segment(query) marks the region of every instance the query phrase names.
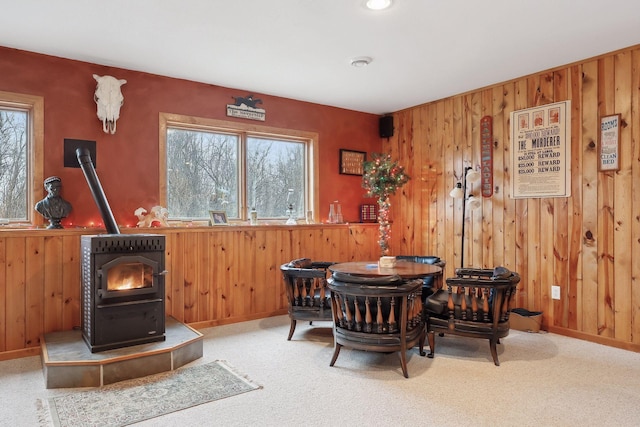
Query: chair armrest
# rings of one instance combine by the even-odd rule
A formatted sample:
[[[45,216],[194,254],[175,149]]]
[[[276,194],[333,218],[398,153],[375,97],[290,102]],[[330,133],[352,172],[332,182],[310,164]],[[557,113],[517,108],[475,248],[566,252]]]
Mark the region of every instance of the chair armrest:
[[[334,262],[318,261],[316,262],[312,262],[311,268],[324,269],[326,270],[328,267],[336,263]]]
[[[402,283],[402,278],[398,275],[377,276],[373,277],[353,275],[348,273],[340,272],[333,272],[332,276],[334,280],[351,284],[359,284],[372,286],[381,285],[397,285]]]
[[[322,269],[315,269],[295,268],[287,267],[285,268],[281,267],[281,270],[284,275],[291,276],[295,278],[326,278],[327,276],[326,270]]]
[[[482,287],[497,287],[500,285],[514,285],[520,282],[520,277],[518,273],[510,271],[503,267],[497,267],[494,269],[458,268],[455,269],[456,276],[451,278],[446,279],[447,284],[465,286],[467,286],[472,283]]]

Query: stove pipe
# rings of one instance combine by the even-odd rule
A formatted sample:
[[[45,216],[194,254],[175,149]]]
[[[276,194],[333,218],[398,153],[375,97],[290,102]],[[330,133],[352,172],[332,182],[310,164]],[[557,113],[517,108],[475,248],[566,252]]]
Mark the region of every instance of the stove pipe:
[[[81,168],[84,174],[94,199],[103,219],[106,229],[109,234],[120,234],[119,228],[117,225],[99,180],[92,162],[89,149],[80,147],[76,149],[76,155]]]

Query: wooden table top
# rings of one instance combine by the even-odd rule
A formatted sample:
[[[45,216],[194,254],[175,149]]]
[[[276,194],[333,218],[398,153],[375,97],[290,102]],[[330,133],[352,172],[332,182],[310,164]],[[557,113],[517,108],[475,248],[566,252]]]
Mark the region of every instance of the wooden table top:
[[[398,260],[395,267],[391,268],[380,268],[377,261],[352,262],[340,263],[329,266],[330,272],[339,272],[356,275],[373,277],[378,276],[398,275],[405,279],[410,279],[423,277],[437,274],[442,271],[441,267],[435,265],[418,263]]]

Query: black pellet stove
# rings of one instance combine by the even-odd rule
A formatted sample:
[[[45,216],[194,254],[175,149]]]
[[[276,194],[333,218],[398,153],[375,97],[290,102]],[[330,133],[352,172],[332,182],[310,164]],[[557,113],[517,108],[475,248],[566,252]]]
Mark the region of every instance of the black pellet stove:
[[[87,149],[79,148],[75,151],[79,162],[104,221],[108,235],[86,235],[81,237],[81,254],[82,284],[81,301],[83,338],[93,353],[112,349],[165,340],[165,235],[139,234],[126,235],[120,233],[97,176]]]

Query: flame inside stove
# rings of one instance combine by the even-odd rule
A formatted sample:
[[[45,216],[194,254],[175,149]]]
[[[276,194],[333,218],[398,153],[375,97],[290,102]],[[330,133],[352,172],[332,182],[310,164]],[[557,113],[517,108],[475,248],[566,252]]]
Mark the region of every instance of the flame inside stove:
[[[107,281],[107,291],[113,291],[147,288],[153,286],[153,270],[151,266],[141,263],[122,263],[109,270]]]

